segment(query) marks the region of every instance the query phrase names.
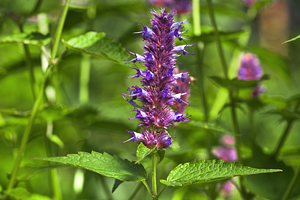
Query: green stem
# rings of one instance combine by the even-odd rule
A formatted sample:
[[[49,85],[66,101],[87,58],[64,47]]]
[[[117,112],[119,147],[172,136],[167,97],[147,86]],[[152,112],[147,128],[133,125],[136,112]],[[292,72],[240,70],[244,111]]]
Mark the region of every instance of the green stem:
[[[201,34],[201,26],[200,5],[200,0],[193,0],[192,3],[192,9],[193,25],[194,35],[196,36],[200,36]]]
[[[157,185],[156,170],[156,153],[152,153],[152,196],[153,200],[159,199],[157,197]]]
[[[200,88],[200,94],[202,103],[202,107],[204,111],[204,121],[207,122],[209,121],[209,111],[206,98],[205,95],[204,74],[203,66],[203,62],[205,50],[205,45],[202,44],[204,43],[198,42],[196,46],[197,63],[198,67],[196,69],[198,73],[199,82]],[[198,0],[193,0],[193,14],[192,12],[193,20],[193,25],[194,35],[196,36],[200,36],[201,34],[201,25],[200,16],[201,18],[200,11],[200,1]],[[211,158],[212,155],[211,150],[212,150],[211,143],[211,134],[209,131],[205,130],[206,136],[206,142],[208,154],[209,156],[207,157]]]
[[[16,181],[17,176],[23,156],[26,146],[29,137],[33,126],[35,121],[36,116],[38,112],[40,106],[43,100],[44,92],[46,84],[48,78],[51,74],[53,69],[58,62],[54,62],[56,63],[52,65],[50,64],[45,73],[42,84],[39,90],[38,95],[35,101],[29,121],[25,129],[21,143],[17,157],[14,164],[10,180],[8,185],[7,190],[11,190],[14,186]],[[62,16],[59,23],[59,26],[57,30],[54,45],[55,49],[53,49],[51,56],[51,60],[53,64],[53,62],[57,52],[58,45],[60,38],[63,26],[67,13],[70,0],[67,0]]]
[[[165,190],[168,186],[166,186],[158,193],[157,198],[159,198],[159,197]]]
[[[216,39],[218,49],[218,53],[220,57],[223,69],[224,74],[227,80],[228,78],[228,69],[225,58],[222,46],[219,32],[217,26],[214,14],[212,2],[211,0],[207,0],[207,2],[209,10],[209,14],[212,26],[213,26]]]
[[[83,57],[81,62],[80,73],[80,83],[79,96],[79,100],[81,104],[87,104],[89,101],[89,87],[90,69],[91,65],[90,61],[90,57],[88,54],[84,54],[82,55]]]
[[[212,0],[207,0],[207,2],[209,10],[209,14],[212,26],[213,26],[215,34],[217,45],[218,52],[222,65],[224,75],[226,79],[229,79],[228,74],[228,67],[225,59],[224,52],[222,46],[220,37],[215,18],[213,8]],[[231,115],[234,131],[236,146],[238,158],[238,163],[242,164],[243,162],[241,152],[241,143],[239,129],[238,124],[237,115],[235,107],[235,102],[233,94],[234,90],[234,88],[230,88],[228,92],[229,92],[229,98],[231,106]],[[244,199],[248,199],[248,194],[246,190],[246,188],[244,184],[244,179],[241,175],[239,178],[241,187],[241,194]]]
[[[149,194],[152,196],[152,193],[146,181],[144,179],[142,182],[145,186]]]
[[[136,195],[138,193],[142,186],[142,183],[138,184],[138,185],[132,194],[128,199],[128,200],[132,200]]]
[[[42,85],[40,89],[37,97],[34,104],[30,118],[28,124],[25,129],[21,143],[17,157],[14,164],[10,180],[8,185],[7,190],[9,190],[13,188],[16,180],[20,165],[26,146],[28,139],[32,129],[33,125],[35,121],[36,116],[43,99],[46,82],[51,72],[52,67],[50,67],[46,72],[44,77]]]
[[[56,32],[55,37],[53,48],[51,54],[51,63],[53,63],[55,62],[55,58],[58,50],[59,43],[60,41],[63,28],[67,14],[70,2],[70,0],[67,0],[65,4],[65,6],[61,17],[59,23],[59,25]]]
[[[288,200],[290,196],[293,191],[294,187],[295,187],[297,182],[299,181],[300,177],[300,168],[299,166],[294,176],[287,189],[282,199],[283,200]]]
[[[279,155],[280,151],[284,144],[289,134],[292,127],[293,121],[291,120],[292,121],[288,121],[285,129],[279,141],[275,151],[274,156],[277,158]]]
[[[61,191],[60,184],[57,172],[57,169],[50,169],[50,173],[51,185],[53,192],[53,200],[60,200],[62,199],[62,195]]]
[[[293,124],[293,120],[291,120],[287,122],[287,125],[280,139],[276,149],[274,155],[276,158],[279,156],[280,151],[284,144],[289,134]],[[300,105],[300,101],[298,101],[294,108],[294,111],[295,113],[298,109]]]

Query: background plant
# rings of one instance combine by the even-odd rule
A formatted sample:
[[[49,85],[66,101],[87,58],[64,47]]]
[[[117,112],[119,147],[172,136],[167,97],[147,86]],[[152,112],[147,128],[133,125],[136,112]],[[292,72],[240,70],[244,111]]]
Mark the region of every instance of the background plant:
[[[120,144],[129,137],[125,130],[139,130],[136,121],[126,119],[132,117],[131,107],[120,95],[126,87],[136,84],[135,80],[124,78],[133,75],[132,69],[122,61],[133,59],[126,50],[142,54],[142,40],[133,40],[138,36],[131,33],[140,30],[139,23],[148,25],[153,5],[145,1],[91,1],[84,3],[80,1],[66,1],[62,9],[60,1],[31,1],[25,4],[21,1],[1,1],[1,95],[1,163],[0,184],[2,188],[2,197],[13,196],[13,198],[35,198],[74,199],[79,198],[94,199],[98,198],[115,199],[126,197],[136,193],[135,199],[148,198],[147,191],[137,183],[121,184],[111,195],[111,190],[118,182],[81,169],[63,167],[28,158],[36,157],[63,156],[67,154],[76,154],[80,151],[87,152],[104,152],[131,160],[138,160],[135,156],[136,145]],[[257,196],[271,199],[292,197],[297,198],[299,183],[297,179],[299,162],[298,126],[299,112],[299,89],[297,63],[298,40],[281,45],[290,49],[287,55],[262,48],[258,43],[257,20],[262,20],[262,13],[270,6],[277,6],[272,1],[255,1],[248,7],[243,1],[214,1],[211,7],[209,1],[200,1],[201,7],[193,6],[193,19],[190,13],[178,15],[178,22],[186,19],[193,23],[185,24],[189,37],[196,46],[189,51],[197,56],[181,57],[178,60],[195,79],[191,84],[190,107],[186,110],[193,117],[191,122],[173,127],[169,131],[181,148],[169,148],[163,161],[159,165],[158,176],[165,178],[171,170],[179,164],[202,159],[216,159],[211,153],[212,147],[218,146],[222,133],[237,133],[232,124],[232,108],[236,112],[240,143],[240,155],[243,155],[242,163],[251,167],[262,168],[283,169],[280,173],[250,176],[246,177],[243,197],[248,199]],[[270,79],[263,82],[267,89],[266,93],[253,100],[249,94],[257,82],[239,82],[231,79],[236,77],[240,62],[240,55],[244,52],[257,54],[265,74],[269,74]],[[168,187],[159,199],[190,199],[199,198],[208,199],[223,198],[217,189],[218,181],[210,184],[198,184],[175,189]],[[19,173],[12,180],[14,166],[23,144],[24,154],[20,163]],[[297,18],[294,14],[299,6],[297,1],[290,1],[289,16]],[[289,38],[299,35],[299,31],[292,21]],[[147,156],[142,162],[147,171],[151,166],[151,161]],[[235,192],[230,198],[234,199],[241,198],[239,192]],[[224,75],[224,62],[228,70]],[[6,190],[18,186],[12,192]],[[194,23],[201,17],[201,23]],[[26,135],[30,136],[25,140],[21,139]],[[216,24],[211,23],[214,16]]]

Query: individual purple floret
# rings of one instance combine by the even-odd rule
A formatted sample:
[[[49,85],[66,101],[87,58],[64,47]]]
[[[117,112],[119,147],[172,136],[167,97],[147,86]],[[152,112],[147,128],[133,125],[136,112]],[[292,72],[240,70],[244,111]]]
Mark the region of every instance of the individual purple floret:
[[[181,109],[185,105],[190,104],[186,101],[189,93],[188,89],[179,91],[173,86],[181,82],[189,82],[188,72],[175,73],[173,72],[176,67],[176,57],[180,56],[176,52],[181,51],[185,54],[191,54],[184,49],[193,45],[184,45],[174,46],[174,39],[182,40],[186,39],[180,34],[184,33],[182,24],[186,22],[174,22],[174,18],[175,12],[170,12],[162,9],[160,15],[152,10],[153,18],[150,27],[141,25],[144,30],[134,33],[141,33],[143,39],[147,41],[144,47],[145,52],[141,55],[130,52],[136,57],[129,61],[134,63],[138,61],[144,63],[145,69],[132,68],[136,70],[136,74],[127,78],[140,78],[141,86],[133,86],[127,89],[131,94],[122,94],[127,102],[139,109],[132,109],[137,112],[134,117],[129,119],[138,119],[140,122],[139,126],[144,128],[140,134],[144,136],[142,137],[133,132],[134,136],[126,141],[135,141],[142,142],[146,147],[151,148],[158,147],[159,149],[171,147],[172,141],[172,137],[167,133],[167,128],[175,123],[188,121],[190,117],[181,110],[174,109],[179,103]],[[136,101],[140,101],[142,105],[137,104]]]
[[[244,54],[241,60],[241,64],[238,73],[238,79],[243,80],[259,80],[263,76],[263,72],[262,68],[261,68],[258,60],[257,57],[252,54]]]
[[[237,161],[237,153],[235,148],[222,147],[218,147],[220,148],[215,149],[212,151],[215,156],[225,161],[225,162],[236,161]]]

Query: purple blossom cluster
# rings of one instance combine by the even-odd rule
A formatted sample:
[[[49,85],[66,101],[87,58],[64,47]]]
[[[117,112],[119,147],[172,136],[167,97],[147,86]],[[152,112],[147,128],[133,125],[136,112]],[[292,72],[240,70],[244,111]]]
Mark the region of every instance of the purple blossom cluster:
[[[191,0],[147,0],[151,3],[155,5],[159,5],[164,6],[171,9],[176,11],[178,13],[188,13],[190,12],[192,8],[192,4]]]
[[[242,56],[241,63],[238,73],[238,79],[241,80],[259,80],[261,79],[263,75],[263,71],[259,63],[258,59],[255,55],[251,54],[245,54]],[[258,83],[257,87],[255,87],[251,93],[251,95],[255,98],[257,98],[260,94],[265,92],[266,90],[265,88],[260,85],[260,83]]]
[[[185,50],[185,47],[193,45],[184,45],[174,46],[175,39],[184,40],[182,33],[184,33],[182,24],[187,22],[174,22],[174,18],[175,12],[170,12],[162,9],[160,14],[152,10],[154,16],[149,27],[141,25],[144,29],[140,32],[146,43],[144,46],[145,52],[141,55],[129,52],[136,57],[126,63],[139,61],[144,63],[146,70],[133,68],[137,73],[129,78],[140,78],[141,87],[133,86],[127,89],[131,94],[122,94],[125,100],[135,107],[136,115],[132,119],[138,119],[140,122],[139,126],[143,127],[141,133],[131,131],[127,131],[133,134],[133,137],[126,141],[136,142],[138,143],[142,142],[146,147],[151,148],[157,147],[161,149],[170,147],[172,143],[172,138],[167,131],[168,126],[173,126],[175,122],[184,122],[189,120],[189,115],[184,113],[184,106],[188,104],[186,95],[188,95],[188,88],[179,90],[175,87],[183,85],[177,82],[188,83],[190,80],[187,72],[178,72],[175,67],[176,61],[176,57],[181,56],[176,53],[181,52],[184,54],[191,54]],[[143,104],[141,106],[135,101],[139,101]]]

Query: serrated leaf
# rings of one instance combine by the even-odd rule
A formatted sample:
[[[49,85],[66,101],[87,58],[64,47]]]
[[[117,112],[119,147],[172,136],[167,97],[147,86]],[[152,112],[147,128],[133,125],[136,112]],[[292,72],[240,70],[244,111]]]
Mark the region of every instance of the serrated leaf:
[[[105,176],[117,179],[123,181],[131,181],[136,182],[146,180],[147,174],[144,168],[141,164],[135,164],[131,161],[122,159],[116,156],[112,156],[106,153],[100,153],[92,151],[92,153],[80,152],[77,154],[70,154],[66,156],[60,157],[54,157],[34,158],[36,159],[48,161],[61,163],[83,168],[97,173]]]
[[[214,181],[218,180],[227,179],[236,176],[242,176],[256,174],[277,172],[282,171],[277,169],[258,169],[240,165],[236,164],[233,162],[225,162],[222,160],[217,160],[219,161],[213,160],[205,161],[204,159],[199,161],[194,161],[189,163],[181,164],[171,171],[166,180],[160,180],[160,182],[168,186],[181,186],[194,184]]]
[[[33,32],[29,33],[21,33],[9,36],[5,36],[0,38],[0,44],[3,43],[11,43],[16,42],[33,45],[38,46],[43,46],[49,43],[50,41],[50,40],[49,36],[44,35],[38,32]]]
[[[153,152],[154,149],[150,149],[146,147],[143,143],[140,143],[137,150],[136,155],[138,160],[135,162],[138,163],[142,161],[142,160],[152,152]]]
[[[124,48],[122,48],[120,44],[113,41],[112,39],[105,37],[105,33],[89,32],[88,32],[83,35],[73,38],[67,41],[63,40],[63,42],[69,50],[74,51],[86,53],[98,56],[109,59],[113,61],[121,63],[121,64],[125,64],[124,60],[128,59],[129,61],[130,54],[126,52]],[[132,63],[128,63],[128,65],[133,65]]]
[[[223,133],[229,133],[231,132],[226,129],[220,126],[214,124],[201,122],[197,121],[190,121],[188,124],[193,126],[208,130],[213,131],[215,131]]]

